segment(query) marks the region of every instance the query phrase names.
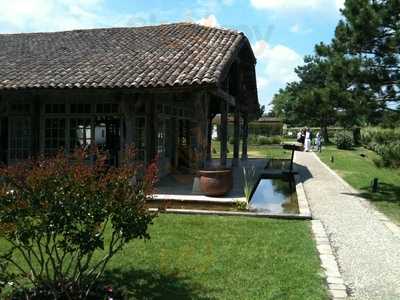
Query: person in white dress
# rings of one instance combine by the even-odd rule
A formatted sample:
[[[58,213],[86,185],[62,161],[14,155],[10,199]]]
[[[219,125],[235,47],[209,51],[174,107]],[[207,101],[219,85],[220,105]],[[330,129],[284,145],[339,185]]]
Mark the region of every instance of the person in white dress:
[[[311,149],[311,133],[309,128],[307,128],[306,131],[305,136],[304,151],[309,152]]]

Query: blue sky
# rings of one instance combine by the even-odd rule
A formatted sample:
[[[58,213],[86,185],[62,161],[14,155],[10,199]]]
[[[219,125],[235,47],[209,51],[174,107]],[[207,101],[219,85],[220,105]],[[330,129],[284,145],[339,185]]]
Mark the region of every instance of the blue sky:
[[[275,93],[289,81],[297,80],[293,71],[294,67],[302,63],[304,55],[312,53],[314,45],[320,41],[329,42],[333,36],[335,27],[340,17],[339,9],[345,0],[167,0],[18,0],[0,0],[0,33],[6,33],[48,31],[119,26],[136,26],[185,21],[197,22],[205,25],[236,29],[244,32],[250,40],[257,58],[257,75],[260,104],[268,105]]]

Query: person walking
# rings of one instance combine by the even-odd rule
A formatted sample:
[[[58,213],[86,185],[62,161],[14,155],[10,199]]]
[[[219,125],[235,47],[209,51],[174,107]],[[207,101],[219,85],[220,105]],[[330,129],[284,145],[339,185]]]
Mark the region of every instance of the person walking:
[[[296,137],[297,142],[302,143],[302,138],[301,140],[302,135],[302,131],[300,129],[297,134],[297,139]]]
[[[305,136],[304,151],[309,152],[311,149],[311,133],[309,128],[306,128]]]
[[[319,130],[316,136],[316,141],[317,151],[320,152],[322,151],[322,136]]]

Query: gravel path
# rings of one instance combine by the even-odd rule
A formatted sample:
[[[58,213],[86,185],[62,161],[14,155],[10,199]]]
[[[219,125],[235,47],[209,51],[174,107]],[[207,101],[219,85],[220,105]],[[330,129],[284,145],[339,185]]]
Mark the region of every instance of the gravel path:
[[[335,252],[344,281],[350,289],[351,299],[365,300],[370,299],[376,300],[381,299],[389,300],[393,299],[400,300],[400,237],[394,234],[377,216],[374,208],[364,200],[354,195],[354,191],[328,170],[313,153],[296,152],[295,161],[304,183],[304,187],[314,219],[320,219],[326,230]]]

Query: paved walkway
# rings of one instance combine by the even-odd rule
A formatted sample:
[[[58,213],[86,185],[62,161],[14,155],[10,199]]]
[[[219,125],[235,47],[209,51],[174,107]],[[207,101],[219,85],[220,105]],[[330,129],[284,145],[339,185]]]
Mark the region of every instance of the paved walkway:
[[[350,289],[351,299],[365,300],[370,299],[376,300],[381,299],[389,300],[394,299],[400,299],[400,236],[393,233],[377,216],[375,209],[364,200],[356,196],[353,190],[326,168],[313,153],[296,152],[295,162],[301,175],[314,219],[319,219],[323,223],[335,252],[344,281]]]

